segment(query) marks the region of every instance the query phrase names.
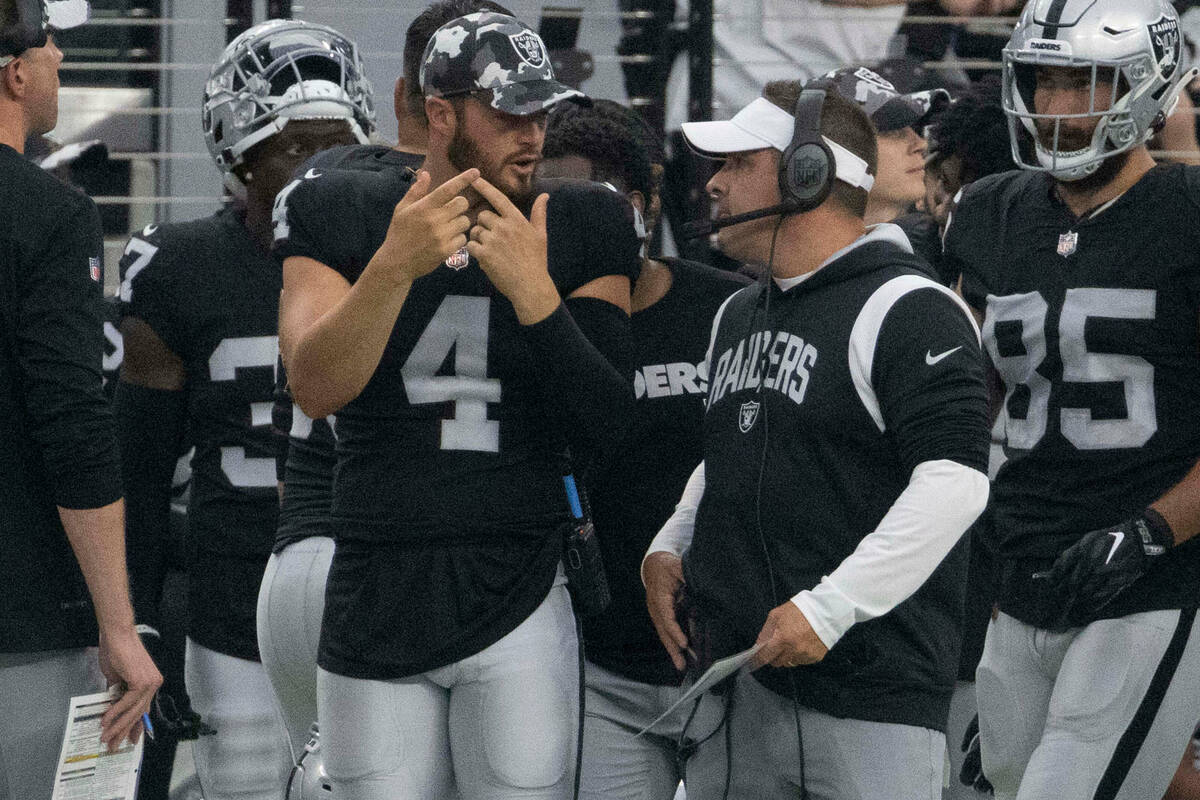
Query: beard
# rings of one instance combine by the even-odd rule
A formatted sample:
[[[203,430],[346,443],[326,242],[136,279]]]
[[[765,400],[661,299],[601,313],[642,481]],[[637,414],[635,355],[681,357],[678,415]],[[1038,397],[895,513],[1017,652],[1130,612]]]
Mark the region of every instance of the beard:
[[[455,131],[448,147],[447,154],[449,163],[461,172],[473,167],[479,169],[481,177],[501,191],[519,208],[523,208],[532,192],[532,180],[519,180],[515,183],[506,183],[503,174],[503,163],[488,162],[487,157],[475,138],[467,134],[464,117],[456,111],[456,122]]]

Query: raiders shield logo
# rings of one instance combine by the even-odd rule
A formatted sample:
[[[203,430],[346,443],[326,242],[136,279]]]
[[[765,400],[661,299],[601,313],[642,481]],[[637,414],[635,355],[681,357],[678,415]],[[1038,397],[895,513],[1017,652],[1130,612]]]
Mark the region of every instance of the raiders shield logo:
[[[533,31],[527,30],[519,34],[509,35],[510,40],[519,56],[532,67],[541,69],[546,63],[546,56],[542,41]]]
[[[1178,19],[1166,19],[1165,15],[1149,26],[1149,32],[1155,57],[1163,78],[1170,79],[1177,69],[1179,65],[1181,54],[1181,42]]]
[[[753,427],[757,419],[761,404],[759,402],[751,400],[746,402],[741,405],[739,413],[739,428],[742,433],[748,433]]]

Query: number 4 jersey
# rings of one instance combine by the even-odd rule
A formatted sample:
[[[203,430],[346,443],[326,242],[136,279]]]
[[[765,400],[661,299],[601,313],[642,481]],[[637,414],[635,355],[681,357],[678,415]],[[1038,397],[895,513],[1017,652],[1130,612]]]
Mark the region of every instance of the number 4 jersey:
[[[1005,566],[1001,579],[1001,609],[1034,624],[1040,603],[1031,572],[1042,568],[1086,532],[1115,524],[1142,510],[1182,479],[1200,456],[1200,213],[1200,168],[1160,165],[1114,202],[1077,220],[1054,194],[1052,179],[1041,173],[1013,172],[982,179],[966,190],[947,233],[946,252],[961,270],[963,295],[975,309],[984,313],[983,342],[1003,382],[1007,460],[993,486],[996,547]],[[1179,546],[1103,612],[1109,618],[1144,610],[1195,606],[1200,596],[1200,541]]]
[[[182,361],[186,374],[188,440],[195,448],[188,517],[189,636],[207,648],[239,657],[257,659],[255,622],[258,587],[274,540],[278,511],[274,453],[270,427],[277,352],[277,314],[282,275],[276,262],[259,250],[237,213],[229,208],[207,218],[179,224],[152,225],[131,238],[121,262],[121,314],[142,319]]]
[[[330,520],[338,546],[329,577],[319,662],[326,670],[353,677],[387,679],[427,671],[475,654],[511,631],[539,605],[553,582],[562,551],[558,526],[569,517],[562,476],[571,469],[565,441],[570,433],[552,411],[555,387],[544,385],[510,302],[495,289],[474,259],[450,259],[412,285],[376,371],[361,393],[337,413],[337,458]],[[314,170],[282,192],[276,210],[276,256],[304,256],[331,267],[353,285],[385,238],[394,208],[412,183],[399,169],[378,172]],[[550,272],[562,297],[604,275],[632,276],[638,268],[637,241],[627,200],[599,184],[581,183],[552,190],[548,213]]]

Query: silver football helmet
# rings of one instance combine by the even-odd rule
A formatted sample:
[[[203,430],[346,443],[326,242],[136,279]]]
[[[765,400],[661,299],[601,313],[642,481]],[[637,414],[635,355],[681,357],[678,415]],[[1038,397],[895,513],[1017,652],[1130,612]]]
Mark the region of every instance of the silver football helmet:
[[[345,119],[359,142],[365,144],[374,128],[375,115],[373,93],[355,43],[331,28],[298,20],[271,20],[248,29],[229,44],[212,70],[204,90],[202,120],[207,147],[234,192],[244,188],[231,170],[242,162],[243,156],[254,145],[281,131],[291,119]]]
[[[318,723],[313,723],[310,733],[310,739],[292,770],[286,790],[286,800],[331,800],[333,794],[330,780],[324,768],[320,745]]]
[[[1178,93],[1200,70],[1185,69],[1179,17],[1168,0],[1029,0],[1003,53],[1003,107],[1008,117],[1014,160],[1023,168],[1050,172],[1058,180],[1073,181],[1094,173],[1106,158],[1144,144],[1163,124],[1178,102]],[[1038,67],[1081,68],[1091,70],[1091,92],[1088,112],[1072,114],[1038,114],[1034,105]],[[1089,118],[1097,121],[1089,146],[1063,151],[1059,145],[1064,119]],[[1034,138],[1035,160],[1023,156],[1020,145],[1021,128]],[[1052,139],[1048,142],[1038,135],[1039,120],[1053,120]]]

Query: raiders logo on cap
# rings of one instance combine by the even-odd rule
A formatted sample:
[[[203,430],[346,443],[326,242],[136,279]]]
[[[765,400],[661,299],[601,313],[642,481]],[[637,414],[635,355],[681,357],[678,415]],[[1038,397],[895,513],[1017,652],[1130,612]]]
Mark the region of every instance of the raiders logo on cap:
[[[518,54],[523,60],[535,68],[542,68],[546,63],[546,56],[544,47],[540,38],[532,30],[526,30],[518,34],[509,35],[509,38]]]

